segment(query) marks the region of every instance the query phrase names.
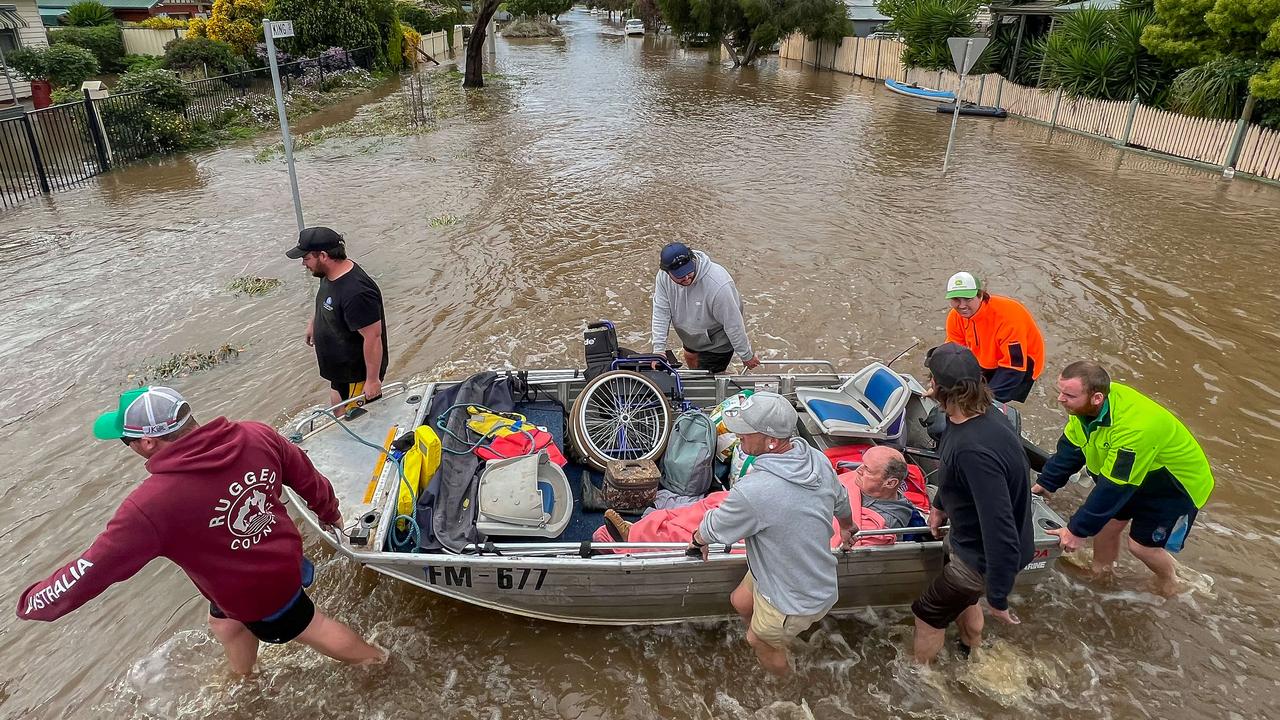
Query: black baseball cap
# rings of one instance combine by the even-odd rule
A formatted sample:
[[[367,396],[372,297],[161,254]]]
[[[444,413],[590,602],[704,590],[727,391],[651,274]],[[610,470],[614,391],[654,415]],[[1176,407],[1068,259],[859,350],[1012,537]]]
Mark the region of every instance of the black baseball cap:
[[[948,389],[954,388],[966,380],[980,382],[984,377],[981,367],[972,351],[960,344],[950,342],[930,349],[926,354],[925,365],[932,375],[935,385]]]
[[[343,246],[344,242],[343,236],[330,228],[321,226],[304,228],[299,234],[297,247],[291,249],[286,252],[287,257],[293,259],[300,259],[308,252],[325,251]]]

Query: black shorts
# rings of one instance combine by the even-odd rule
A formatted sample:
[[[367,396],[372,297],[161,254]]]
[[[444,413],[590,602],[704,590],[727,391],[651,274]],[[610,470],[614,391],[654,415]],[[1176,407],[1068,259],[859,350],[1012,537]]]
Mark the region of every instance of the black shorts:
[[[698,367],[693,369],[705,370],[714,374],[718,374],[724,372],[735,355],[732,351],[725,352],[705,351],[692,351],[685,347],[683,352],[696,354],[698,359]]]
[[[912,605],[912,611],[917,618],[936,629],[945,629],[951,624],[968,608],[976,604],[985,593],[985,578],[949,552],[944,557],[943,570]]]
[[[315,607],[305,591],[300,588],[297,596],[287,607],[263,620],[243,623],[258,639],[266,643],[277,644],[287,643],[298,637],[308,627],[315,615]],[[212,617],[223,619],[228,617],[211,601],[208,612]]]
[[[1179,552],[1182,548],[1198,513],[1198,509],[1188,497],[1152,497],[1136,494],[1113,516],[1113,520],[1130,521],[1129,537],[1142,546],[1153,548],[1163,548],[1173,553]]]

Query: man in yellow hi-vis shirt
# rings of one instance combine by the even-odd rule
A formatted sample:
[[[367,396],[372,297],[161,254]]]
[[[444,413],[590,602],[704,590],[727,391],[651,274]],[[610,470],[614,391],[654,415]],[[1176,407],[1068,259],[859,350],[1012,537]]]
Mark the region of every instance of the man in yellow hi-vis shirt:
[[[1080,549],[1087,537],[1094,537],[1093,571],[1099,575],[1109,573],[1118,556],[1121,532],[1129,525],[1129,550],[1156,575],[1156,591],[1167,596],[1177,592],[1175,563],[1170,553],[1180,551],[1199,511],[1213,490],[1214,481],[1207,458],[1198,443],[1183,424],[1165,408],[1128,386],[1111,382],[1106,370],[1092,361],[1079,361],[1066,366],[1058,380],[1058,402],[1071,414],[1053,457],[1047,462],[1032,493],[1056,492],[1080,467],[1088,467],[1096,486],[1065,528],[1054,530],[1064,551]]]

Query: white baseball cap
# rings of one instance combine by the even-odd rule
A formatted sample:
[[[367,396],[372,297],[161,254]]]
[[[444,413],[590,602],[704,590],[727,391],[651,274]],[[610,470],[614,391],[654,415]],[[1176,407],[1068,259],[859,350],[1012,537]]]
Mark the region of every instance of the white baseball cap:
[[[977,296],[982,288],[981,282],[971,272],[956,272],[948,281],[946,288],[946,298],[972,298]]]
[[[105,413],[96,419],[93,430],[95,437],[104,440],[126,438],[159,437],[175,431],[183,426],[190,414],[190,406],[178,392],[170,388],[158,386],[138,388],[124,392],[120,397],[117,410]]]

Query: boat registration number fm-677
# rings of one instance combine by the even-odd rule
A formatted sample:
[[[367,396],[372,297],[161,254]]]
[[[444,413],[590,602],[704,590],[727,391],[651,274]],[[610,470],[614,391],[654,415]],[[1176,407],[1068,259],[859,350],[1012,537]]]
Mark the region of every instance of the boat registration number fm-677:
[[[527,590],[540,591],[548,574],[547,569],[535,569],[525,568],[521,569],[503,568],[473,572],[473,568],[448,566],[442,567],[428,566],[423,570],[429,584],[470,588],[477,584],[493,583],[498,590],[513,590],[520,591]]]

